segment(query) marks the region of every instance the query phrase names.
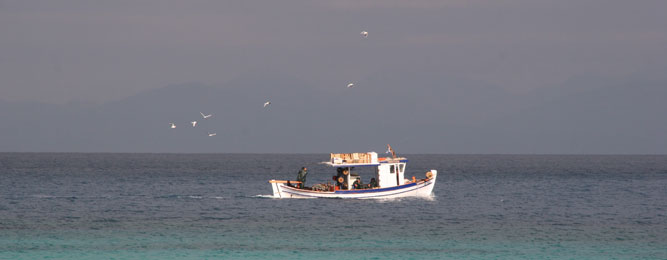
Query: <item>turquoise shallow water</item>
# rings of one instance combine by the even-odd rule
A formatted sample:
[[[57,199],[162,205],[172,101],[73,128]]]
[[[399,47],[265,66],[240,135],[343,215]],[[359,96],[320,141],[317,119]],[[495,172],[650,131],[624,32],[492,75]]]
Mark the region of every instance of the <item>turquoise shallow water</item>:
[[[333,172],[316,162],[327,160],[328,155],[178,154],[23,154],[7,153],[0,156],[0,259],[181,259],[185,258],[276,259],[346,258],[359,259],[667,259],[667,156],[528,156],[472,155],[409,155],[408,174],[420,176],[428,169],[439,169],[439,175],[432,199],[407,199],[379,201],[308,199],[271,199],[268,179],[294,178],[299,166],[310,167],[309,183],[326,182]]]

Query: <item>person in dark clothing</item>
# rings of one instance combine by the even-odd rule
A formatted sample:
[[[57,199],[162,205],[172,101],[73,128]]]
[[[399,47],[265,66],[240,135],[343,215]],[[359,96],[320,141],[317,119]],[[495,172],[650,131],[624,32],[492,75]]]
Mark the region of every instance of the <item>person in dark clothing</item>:
[[[369,186],[371,187],[369,188],[375,188],[379,186],[375,178],[371,178]]]
[[[299,188],[303,188],[305,187],[306,177],[308,173],[306,167],[302,167],[302,168],[298,173],[297,177],[297,181],[301,182],[301,185],[300,183]]]
[[[361,181],[361,179],[356,179],[354,183],[353,184],[354,189],[363,189],[363,185]]]

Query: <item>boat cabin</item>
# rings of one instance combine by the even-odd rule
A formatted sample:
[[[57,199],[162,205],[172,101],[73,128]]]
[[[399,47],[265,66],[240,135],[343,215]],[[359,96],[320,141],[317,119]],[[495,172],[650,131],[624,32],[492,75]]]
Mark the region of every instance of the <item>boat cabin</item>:
[[[337,168],[337,174],[334,178],[335,188],[338,190],[349,190],[354,189],[354,185],[355,181],[359,180],[364,183],[363,188],[384,188],[402,185],[411,181],[404,178],[405,167],[408,160],[402,157],[394,158],[378,158],[377,152],[370,152],[366,153],[330,153],[330,161],[322,163]],[[375,172],[374,178],[376,182],[369,181],[368,179],[362,180],[360,175],[355,172],[356,167],[369,167],[374,168]]]

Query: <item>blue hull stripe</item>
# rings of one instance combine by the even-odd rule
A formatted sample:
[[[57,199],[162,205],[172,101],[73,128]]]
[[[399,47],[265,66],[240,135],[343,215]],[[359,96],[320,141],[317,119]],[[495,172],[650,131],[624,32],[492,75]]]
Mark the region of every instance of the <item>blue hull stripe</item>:
[[[370,193],[388,191],[406,188],[411,187],[417,185],[417,183],[411,183],[404,185],[391,187],[387,188],[375,189],[369,189],[349,190],[338,190],[334,192],[337,194],[344,194],[365,193]]]

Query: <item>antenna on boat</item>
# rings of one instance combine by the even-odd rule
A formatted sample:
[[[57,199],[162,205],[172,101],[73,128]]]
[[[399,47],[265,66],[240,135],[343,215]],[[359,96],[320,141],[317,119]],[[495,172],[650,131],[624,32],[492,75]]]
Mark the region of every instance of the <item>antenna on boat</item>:
[[[387,144],[388,149],[388,153],[389,151],[392,155],[392,158],[396,159],[394,158],[396,158],[396,154],[394,150],[393,150],[389,144]]]

